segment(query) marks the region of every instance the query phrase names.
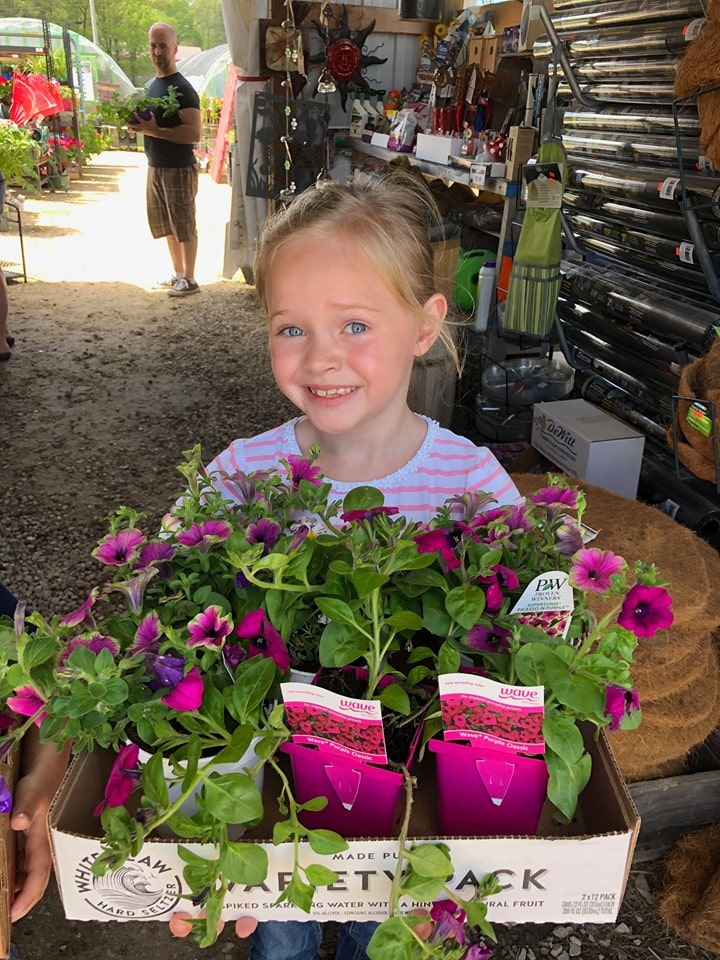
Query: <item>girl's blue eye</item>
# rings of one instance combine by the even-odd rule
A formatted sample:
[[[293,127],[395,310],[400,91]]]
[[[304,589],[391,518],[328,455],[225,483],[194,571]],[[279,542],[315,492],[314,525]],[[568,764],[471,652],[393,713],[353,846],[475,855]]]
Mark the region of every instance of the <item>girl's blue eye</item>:
[[[347,329],[353,334],[357,334],[364,333],[368,329],[366,324],[360,321],[353,321],[348,324]]]
[[[282,336],[294,338],[303,335],[302,329],[296,326],[289,326],[284,328],[280,331]]]

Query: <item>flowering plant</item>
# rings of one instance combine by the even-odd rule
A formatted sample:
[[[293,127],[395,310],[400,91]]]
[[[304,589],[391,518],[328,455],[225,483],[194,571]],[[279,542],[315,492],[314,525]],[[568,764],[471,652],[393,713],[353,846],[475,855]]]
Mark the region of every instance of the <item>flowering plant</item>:
[[[180,467],[186,488],[154,537],[143,532],[139,513],[120,507],[93,554],[107,573],[77,610],[49,621],[36,613],[0,625],[0,700],[20,722],[4,739],[7,750],[34,722],[44,740],[73,743],[75,751],[105,747],[117,754],[100,806],[104,850],[92,868],[98,875],[121,866],[158,827],[214,846],[207,858],[181,847],[186,883],[206,916],[198,925],[200,944],[212,944],[229,884],[261,884],[268,870],[267,856],[261,845],[239,842],[234,825],[255,826],[263,817],[263,796],[254,778],[269,763],[280,778],[282,819],[274,824],[273,843],[290,842],[295,857],[291,879],[280,897],[309,911],[315,888],[334,883],[338,874],[321,863],[300,863],[298,841],[305,840],[316,854],[334,854],[347,846],[337,833],[303,826],[300,814],[325,807],[324,797],[297,804],[277,751],[290,736],[277,688],[290,671],[293,642],[311,640],[323,669],[362,666],[363,696],[379,700],[399,724],[413,732],[437,691],[437,676],[458,671],[465,655],[487,674],[503,682],[545,686],[544,733],[552,802],[569,818],[591,771],[577,722],[586,720],[598,727],[636,724],[640,717],[629,671],[636,639],[672,622],[668,599],[652,566],[636,565],[637,584],[629,588],[623,559],[583,545],[580,527],[585,495],[554,478],[523,506],[495,507],[484,493],[451,498],[428,525],[406,521],[373,487],[358,487],[335,503],[314,461],[290,456],[274,471],[238,472],[218,483],[207,477],[195,448]],[[484,960],[484,898],[495,889],[487,877],[467,903],[461,903],[445,886],[451,867],[445,844],[407,844],[407,813],[389,918],[373,942],[378,959],[402,941],[406,956],[433,955],[451,939],[455,956]],[[575,607],[562,618],[512,613],[519,595],[538,575],[559,570],[571,584]],[[440,913],[428,941],[397,906],[407,893],[422,901],[450,895],[455,906]],[[428,737],[440,727],[439,710],[425,724]],[[220,764],[242,761],[240,772],[225,773]],[[471,928],[461,941],[462,910]],[[411,694],[419,689],[424,694],[420,708]]]

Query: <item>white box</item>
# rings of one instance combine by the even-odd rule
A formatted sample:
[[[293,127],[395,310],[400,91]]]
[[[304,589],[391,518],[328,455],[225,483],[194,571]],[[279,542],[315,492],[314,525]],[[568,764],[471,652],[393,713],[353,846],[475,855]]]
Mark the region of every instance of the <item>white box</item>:
[[[417,133],[416,159],[437,163],[446,164],[449,156],[460,156],[463,140],[458,137]]]
[[[373,132],[371,139],[371,145],[378,146],[384,148],[388,148],[389,134],[385,133]]]
[[[590,734],[585,741],[592,758],[592,774],[572,823],[565,828],[555,824],[547,806],[536,837],[447,838],[456,871],[450,885],[468,896],[472,879],[495,871],[503,890],[489,901],[488,918],[491,922],[612,923],[620,908],[640,822],[604,735],[596,743]],[[93,876],[90,866],[101,851],[93,809],[101,799],[114,754],[99,750],[75,760],[52,806],[48,819],[58,885],[67,918],[78,920],[167,920],[175,910],[200,911],[179,896],[186,891],[176,841],[147,840],[138,854],[117,871],[102,878]],[[222,916],[227,920],[250,914],[260,919],[381,920],[387,916],[387,902],[397,858],[397,841],[391,838],[350,840],[348,850],[325,858],[311,852],[306,842],[300,844],[301,863],[324,863],[340,874],[340,881],[317,891],[311,915],[285,902],[277,907],[273,903],[290,879],[291,843],[274,846],[270,839],[279,781],[270,769],[266,772],[264,793],[267,820],[243,837],[243,842],[260,843],[269,855],[269,872],[263,885],[247,889],[238,884],[229,891]],[[425,786],[414,803],[409,832],[417,841],[437,839],[437,804],[433,761],[428,755],[414,771]],[[183,846],[210,857],[212,848],[188,840]]]
[[[637,431],[613,416],[582,399],[572,399],[559,401],[536,403],[534,407],[531,445],[570,476],[578,477],[633,500],[636,496],[645,438]]]

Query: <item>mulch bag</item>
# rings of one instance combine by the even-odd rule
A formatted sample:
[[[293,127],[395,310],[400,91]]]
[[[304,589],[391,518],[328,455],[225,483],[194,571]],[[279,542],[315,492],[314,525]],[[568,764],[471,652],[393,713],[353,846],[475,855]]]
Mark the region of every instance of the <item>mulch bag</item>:
[[[667,858],[665,890],[659,905],[659,911],[662,918],[669,926],[697,945],[712,952],[720,953],[720,823],[690,834],[678,842]]]

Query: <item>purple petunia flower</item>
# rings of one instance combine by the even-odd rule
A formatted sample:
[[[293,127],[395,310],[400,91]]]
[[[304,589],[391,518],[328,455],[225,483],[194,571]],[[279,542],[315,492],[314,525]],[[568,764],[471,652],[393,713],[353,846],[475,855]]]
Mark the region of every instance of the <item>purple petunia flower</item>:
[[[431,909],[431,916],[435,922],[435,927],[429,939],[431,943],[443,943],[449,939],[455,940],[459,945],[464,945],[466,936],[464,927],[465,911],[457,906],[453,901],[445,900],[434,903]]]
[[[291,482],[293,489],[299,489],[300,481],[305,480],[316,486],[321,486],[322,484],[320,468],[314,466],[306,459],[290,454],[287,458],[287,462],[289,466],[288,476]]]
[[[268,519],[261,519],[256,522],[251,524],[248,528],[246,536],[247,541],[252,544],[262,543],[264,546],[263,557],[277,544],[281,534],[281,529],[279,525],[273,521]]]
[[[7,698],[6,702],[8,707],[16,713],[22,716],[32,717],[46,705],[46,702],[33,687],[27,685],[19,688],[15,691],[15,695]],[[34,721],[38,727],[47,714],[46,712],[41,712]]]
[[[611,718],[609,726],[611,731],[618,730],[624,717],[630,717],[632,712],[640,709],[640,703],[639,696],[636,690],[629,690],[616,685],[609,685],[606,689],[606,697],[605,714]]]
[[[572,557],[574,554],[583,549],[584,544],[580,527],[572,523],[564,523],[558,527],[555,533],[556,539],[556,551],[562,555]]]
[[[169,562],[173,557],[175,548],[170,543],[155,540],[147,543],[142,546],[139,553],[138,560],[134,567],[135,571],[140,571],[144,570],[152,564],[157,568],[158,573],[163,579],[167,579],[170,575],[170,567]]]
[[[192,667],[186,676],[181,679],[171,692],[160,699],[167,706],[180,712],[185,712],[197,709],[201,706],[204,689],[203,680],[198,667]]]
[[[511,631],[498,625],[489,626],[478,623],[469,630],[465,640],[466,645],[476,650],[491,653],[505,653],[509,648],[509,639]]]
[[[119,651],[119,644],[114,639],[97,634],[90,637],[75,637],[70,639],[62,652],[58,655],[58,666],[64,665],[74,650],[80,647],[85,647],[97,655],[104,649],[107,649],[114,658]]]
[[[130,580],[114,583],[111,589],[122,593],[125,597],[131,611],[136,614],[140,613],[142,609],[144,593],[149,583],[159,572],[158,568],[151,566],[140,572]]]
[[[341,520],[347,523],[367,520],[372,521],[375,516],[380,514],[389,515],[399,514],[399,508],[393,507],[380,506],[364,510],[357,510],[345,512],[340,515]]]
[[[135,642],[128,652],[130,656],[140,652],[154,652],[157,650],[161,635],[159,614],[155,611],[153,611],[143,618],[138,626],[135,636]]]
[[[121,530],[118,534],[108,534],[100,541],[98,547],[91,553],[95,558],[107,565],[123,566],[135,560],[141,545],[145,540],[144,534],[138,529]]]
[[[211,605],[195,617],[188,625],[190,636],[188,646],[192,647],[196,646],[221,647],[224,640],[233,629],[232,621],[229,615],[223,616],[220,606]]]
[[[1,775],[0,778],[0,814],[9,814],[12,810],[12,802],[13,800],[12,793],[5,780]]]
[[[471,945],[465,954],[463,960],[490,960],[493,955],[493,951],[484,944],[480,943]]]
[[[674,616],[670,608],[672,600],[668,592],[663,587],[637,584],[628,591],[617,619],[619,625],[633,632],[639,637],[651,637],[660,629],[665,629],[670,627],[674,621]]]
[[[534,503],[542,506],[553,507],[561,506],[566,509],[575,510],[577,506],[578,498],[578,491],[573,489],[555,486],[550,486],[539,489],[536,493],[531,495],[529,499]]]
[[[226,643],[223,648],[222,654],[226,667],[235,668],[246,656],[246,651],[241,645],[237,644]]]
[[[115,807],[122,806],[128,798],[140,776],[138,768],[139,748],[136,744],[122,745],[118,751],[118,755],[114,762],[105,788],[104,799],[94,810],[94,815],[99,816],[105,807]]]
[[[610,589],[611,584],[610,580],[611,576],[618,573],[623,569],[624,563],[623,559],[610,551],[605,551],[595,548],[585,548],[578,551],[573,557],[573,565],[569,574],[569,580],[574,587],[599,593],[603,593]]]
[[[175,657],[168,655],[149,654],[146,659],[146,664],[152,677],[149,686],[154,690],[164,687],[176,687],[183,679],[185,663],[185,659],[181,657]]]
[[[286,645],[280,634],[269,621],[264,611],[256,610],[247,614],[236,628],[235,634],[242,639],[250,640],[247,650],[248,657],[259,655],[272,658],[283,673],[287,673],[290,667],[289,656]]]
[[[176,538],[178,542],[187,547],[196,547],[202,552],[207,551],[212,544],[224,541],[230,536],[231,528],[229,524],[220,520],[206,520],[199,524],[194,522],[189,529],[178,533]]]
[[[95,621],[93,616],[90,612],[96,600],[98,593],[98,588],[94,587],[90,592],[86,600],[75,610],[60,620],[61,625],[70,627],[81,626],[85,629],[92,629],[95,625]]]

